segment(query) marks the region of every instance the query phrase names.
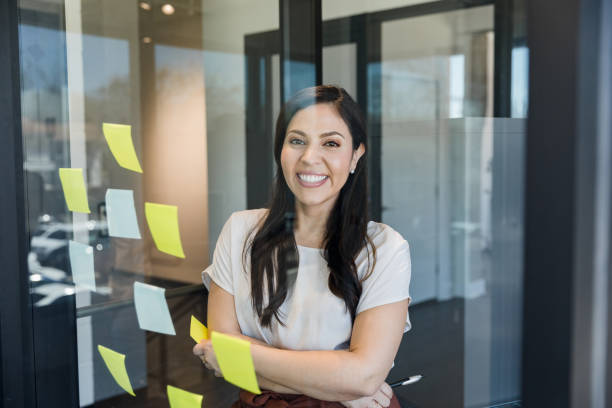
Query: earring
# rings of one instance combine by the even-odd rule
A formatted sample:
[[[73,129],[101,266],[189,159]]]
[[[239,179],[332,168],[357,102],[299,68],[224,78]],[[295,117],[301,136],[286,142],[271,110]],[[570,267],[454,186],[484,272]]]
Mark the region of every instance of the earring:
[[[353,169],[349,172],[352,174],[354,174],[355,170],[356,169]]]

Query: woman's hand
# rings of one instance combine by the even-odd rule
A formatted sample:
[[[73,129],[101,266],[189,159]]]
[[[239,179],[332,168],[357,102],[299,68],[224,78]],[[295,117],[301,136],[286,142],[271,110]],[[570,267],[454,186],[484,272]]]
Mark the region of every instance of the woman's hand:
[[[211,341],[204,339],[199,343],[194,346],[193,351],[194,355],[198,356],[204,364],[206,368],[214,371],[215,376],[222,377],[222,376]]]
[[[345,407],[354,408],[373,408],[388,407],[393,396],[393,392],[390,386],[384,381],[376,393],[371,396],[367,396],[356,400],[341,402]]]

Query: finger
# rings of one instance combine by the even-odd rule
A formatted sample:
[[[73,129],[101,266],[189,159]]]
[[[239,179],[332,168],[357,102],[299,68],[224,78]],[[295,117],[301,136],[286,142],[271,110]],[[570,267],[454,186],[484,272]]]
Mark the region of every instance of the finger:
[[[205,351],[205,350],[202,344],[200,342],[193,347],[193,354],[197,356],[199,356],[204,355]]]
[[[385,382],[383,382],[379,390],[385,395],[389,398],[391,399],[393,395],[393,391],[389,384]]]
[[[214,373],[216,377],[221,377],[223,376],[222,373],[221,373],[217,371],[214,372],[216,373]]]
[[[378,392],[374,397],[375,401],[383,407],[388,407],[390,404],[390,398],[381,392]]]

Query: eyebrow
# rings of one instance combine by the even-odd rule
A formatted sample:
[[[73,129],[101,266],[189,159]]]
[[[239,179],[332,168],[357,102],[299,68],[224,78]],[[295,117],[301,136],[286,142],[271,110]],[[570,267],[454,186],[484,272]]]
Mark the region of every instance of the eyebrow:
[[[320,133],[320,138],[321,138],[334,135],[338,135],[344,139],[346,138],[340,133],[336,131],[328,131],[330,132],[325,132],[321,134]],[[292,129],[287,132],[288,133],[296,133],[304,137],[307,137],[306,133],[303,132],[303,131],[295,129]]]

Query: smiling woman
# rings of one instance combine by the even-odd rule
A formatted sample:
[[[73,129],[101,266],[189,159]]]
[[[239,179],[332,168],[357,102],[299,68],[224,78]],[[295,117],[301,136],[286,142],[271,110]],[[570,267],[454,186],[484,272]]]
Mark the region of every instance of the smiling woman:
[[[320,86],[299,91],[283,108],[277,119],[274,151],[278,170],[269,208],[234,213],[223,228],[214,253],[213,262],[203,273],[204,282],[209,288],[208,323],[211,330],[237,336],[250,341],[254,364],[260,386],[266,390],[261,398],[244,391],[235,407],[266,406],[268,400],[279,399],[296,402],[306,399],[315,406],[399,406],[389,386],[385,382],[404,332],[411,328],[407,313],[409,300],[410,256],[407,242],[390,226],[367,220],[366,137],[363,117],[356,103],[344,89],[333,86]],[[204,340],[194,348],[208,368],[219,371],[211,341]]]
[[[319,103],[298,111],[291,120],[281,153],[281,165],[290,189],[296,196],[298,205],[308,207],[310,212],[329,212],[351,172],[354,172],[357,163],[366,150],[363,142],[359,142],[356,149],[347,125],[338,112],[337,108],[331,103]]]

